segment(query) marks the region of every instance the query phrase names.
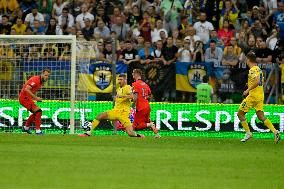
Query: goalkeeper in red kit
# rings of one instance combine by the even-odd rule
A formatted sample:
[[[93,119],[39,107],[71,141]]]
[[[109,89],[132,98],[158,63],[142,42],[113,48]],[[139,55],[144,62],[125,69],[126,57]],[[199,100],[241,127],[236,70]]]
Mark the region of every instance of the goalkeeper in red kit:
[[[133,95],[133,103],[135,107],[136,105],[136,112],[134,120],[133,125],[134,130],[142,130],[149,127],[152,129],[155,134],[156,139],[161,137],[158,133],[158,131],[154,123],[150,121],[150,115],[151,109],[148,100],[151,96],[151,91],[149,86],[141,79],[142,71],[138,69],[134,69],[132,74],[135,81],[132,85]]]
[[[31,77],[24,85],[19,95],[19,100],[20,104],[26,108],[26,109],[32,113],[29,117],[21,131],[31,134],[30,127],[30,125],[34,122],[35,122],[36,132],[37,135],[41,135],[43,134],[40,129],[41,122],[42,110],[35,104],[34,100],[40,102],[42,101],[42,98],[36,96],[36,93],[48,79],[49,76],[51,71],[48,69],[46,69],[42,70],[41,75]]]

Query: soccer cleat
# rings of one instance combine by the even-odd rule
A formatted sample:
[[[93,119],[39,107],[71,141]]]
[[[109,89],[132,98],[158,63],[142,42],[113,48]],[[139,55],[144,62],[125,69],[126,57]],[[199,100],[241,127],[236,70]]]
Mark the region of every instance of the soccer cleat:
[[[30,131],[30,127],[27,131],[23,126],[22,131],[23,132],[25,132],[29,134],[32,134],[31,129]]]
[[[275,136],[275,142],[276,144],[281,140],[280,133],[279,131],[276,131]]]
[[[34,134],[39,135],[43,135],[45,134],[41,131],[37,133],[37,132]]]
[[[245,142],[251,139],[252,137],[252,133],[246,133],[245,137],[241,140],[241,142]]]
[[[141,134],[139,134],[140,136],[140,138],[145,138],[145,135]]]
[[[155,138],[161,138],[161,136],[157,133],[155,136]]]
[[[82,133],[84,134],[78,134],[79,137],[90,137],[90,135],[86,133]]]

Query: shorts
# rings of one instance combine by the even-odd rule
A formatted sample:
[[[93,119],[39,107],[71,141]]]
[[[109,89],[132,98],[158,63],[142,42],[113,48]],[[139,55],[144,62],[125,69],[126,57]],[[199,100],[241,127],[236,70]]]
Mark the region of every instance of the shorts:
[[[35,103],[33,100],[27,97],[23,97],[19,98],[19,100],[20,104],[24,107],[29,111],[33,113],[34,113],[34,110],[39,109],[40,109]]]
[[[106,112],[108,116],[108,119],[112,121],[118,120],[124,127],[131,126],[132,126],[132,124],[129,118],[129,115],[130,111],[124,110],[119,110],[114,109],[110,110]]]
[[[147,123],[148,123],[152,122],[150,120],[150,116],[151,108],[149,107],[146,108],[139,111],[136,111],[135,117],[134,119],[133,126],[134,130],[142,130],[146,128],[147,128]]]
[[[249,96],[246,97],[242,102],[239,107],[239,111],[240,110],[247,113],[250,109],[254,108],[256,112],[259,111],[263,111],[263,105],[264,107],[263,100],[264,99],[256,99],[256,98],[249,95]]]

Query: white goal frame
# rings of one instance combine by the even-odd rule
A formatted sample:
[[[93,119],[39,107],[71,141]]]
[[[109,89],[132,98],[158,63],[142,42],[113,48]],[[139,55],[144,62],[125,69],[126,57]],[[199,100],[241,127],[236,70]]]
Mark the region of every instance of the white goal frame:
[[[13,41],[14,40],[34,40],[34,41],[38,40],[38,42],[43,41],[53,40],[53,41],[57,40],[61,42],[71,43],[71,72],[70,79],[71,77],[70,86],[70,134],[74,134],[75,130],[75,119],[74,115],[75,101],[75,89],[76,69],[76,36],[71,35],[67,36],[63,35],[0,35],[0,39],[9,42],[9,40]]]

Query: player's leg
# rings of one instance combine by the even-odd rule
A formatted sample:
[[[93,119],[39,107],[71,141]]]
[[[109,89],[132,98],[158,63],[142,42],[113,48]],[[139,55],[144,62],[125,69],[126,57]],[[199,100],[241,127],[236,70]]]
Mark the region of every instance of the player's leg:
[[[36,134],[40,135],[44,134],[42,133],[40,128],[41,124],[42,110],[40,108],[36,107],[37,108],[33,109],[35,120]]]
[[[274,133],[275,137],[275,142],[277,143],[279,142],[281,138],[280,137],[280,132],[277,130],[275,128],[269,119],[264,116],[264,112],[261,110],[257,110],[256,114],[257,114],[258,119],[262,121],[266,127],[267,127]]]
[[[240,141],[245,142],[248,140],[252,138],[252,133],[250,131],[250,127],[249,129],[248,123],[246,119],[245,114],[250,110],[252,106],[252,102],[250,101],[248,97],[247,98],[243,100],[239,108],[239,110],[237,114],[238,117],[240,121],[242,126],[244,129],[246,133],[244,138]]]
[[[121,113],[118,117],[118,119],[122,124],[125,128],[125,130],[130,137],[139,137],[144,138],[145,136],[141,134],[137,134],[133,129],[133,128],[132,124],[129,118],[129,112],[121,112]]]
[[[124,125],[125,129],[126,133],[127,131],[128,136],[133,137],[138,137],[145,138],[145,136],[141,134],[136,133],[133,129],[132,125],[130,124],[126,125]]]
[[[148,108],[147,108],[144,116],[147,123],[147,127],[150,127],[154,133],[155,134],[155,138],[161,138],[161,137],[158,132],[158,130],[155,125],[154,122],[153,123],[150,119],[150,115],[151,109],[150,107]]]

